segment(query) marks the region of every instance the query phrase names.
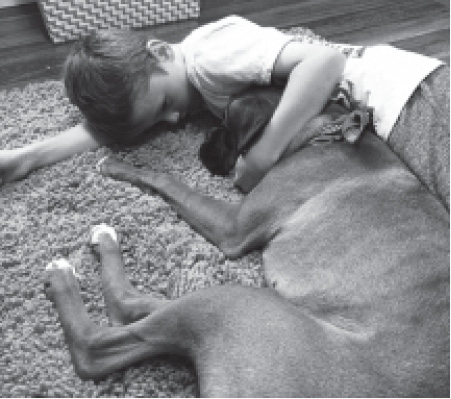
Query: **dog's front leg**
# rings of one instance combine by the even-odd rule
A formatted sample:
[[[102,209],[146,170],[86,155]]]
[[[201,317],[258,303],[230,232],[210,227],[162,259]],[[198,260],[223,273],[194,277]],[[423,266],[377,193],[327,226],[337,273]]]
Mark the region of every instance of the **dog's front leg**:
[[[101,173],[117,180],[128,182],[141,188],[154,190],[165,199],[184,220],[196,231],[224,252],[228,257],[238,257],[258,245],[252,233],[252,228],[240,215],[241,203],[234,204],[207,196],[199,193],[174,177],[168,174],[155,172],[149,169],[139,168],[110,157],[99,162],[98,168]]]

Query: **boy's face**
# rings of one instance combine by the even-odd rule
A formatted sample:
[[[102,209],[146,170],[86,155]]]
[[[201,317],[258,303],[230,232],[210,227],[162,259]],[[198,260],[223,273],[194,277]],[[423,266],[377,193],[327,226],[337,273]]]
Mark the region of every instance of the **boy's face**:
[[[134,119],[138,126],[140,131],[147,129],[160,122],[177,123],[193,111],[198,108],[202,101],[200,95],[188,80],[185,71],[184,64],[172,61],[168,61],[160,64],[164,72],[157,71],[151,75],[149,79],[148,88],[144,88],[138,96],[134,106]]]

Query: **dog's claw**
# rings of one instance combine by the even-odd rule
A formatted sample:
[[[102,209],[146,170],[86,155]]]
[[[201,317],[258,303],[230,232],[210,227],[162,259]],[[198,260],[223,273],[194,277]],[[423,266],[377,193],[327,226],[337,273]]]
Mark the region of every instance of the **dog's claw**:
[[[99,244],[99,240],[100,234],[105,233],[109,235],[117,244],[118,240],[118,237],[116,232],[113,227],[110,226],[106,224],[102,223],[91,228],[90,239],[91,246],[92,245],[97,245]]]
[[[50,271],[60,269],[67,269],[71,270],[75,277],[79,279],[80,276],[76,271],[74,266],[69,263],[66,259],[62,258],[54,260],[47,264],[46,269],[46,271]]]

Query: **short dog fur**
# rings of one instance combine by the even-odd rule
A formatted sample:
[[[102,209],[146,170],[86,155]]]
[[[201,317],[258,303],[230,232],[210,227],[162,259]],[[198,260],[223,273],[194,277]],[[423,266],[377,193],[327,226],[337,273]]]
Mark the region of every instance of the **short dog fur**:
[[[108,159],[100,165],[103,174],[156,192],[163,196],[188,223],[232,259],[261,247],[268,288],[258,289],[231,285],[200,290],[173,301],[163,301],[138,293],[125,278],[119,245],[106,234],[100,235],[98,249],[101,255],[103,287],[112,327],[96,326],[89,318],[80,297],[76,280],[69,268],[53,268],[48,275],[48,290],[56,305],[76,371],[83,378],[96,379],[141,360],[160,354],[174,353],[190,357],[197,370],[200,396],[267,397],[402,397],[449,397],[449,214],[376,135],[366,132],[356,145],[339,142],[306,147],[279,162],[250,194],[234,204],[201,195],[172,176],[134,167],[114,159]]]

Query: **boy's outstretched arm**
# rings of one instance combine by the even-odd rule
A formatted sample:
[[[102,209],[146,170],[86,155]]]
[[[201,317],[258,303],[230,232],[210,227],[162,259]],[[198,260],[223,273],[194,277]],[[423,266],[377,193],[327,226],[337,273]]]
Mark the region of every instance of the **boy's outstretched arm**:
[[[98,148],[100,145],[91,135],[85,123],[82,123],[53,136],[30,144],[20,148],[9,150],[0,150],[0,184],[24,178],[31,172],[42,167],[53,164],[68,158],[78,153]]]
[[[272,118],[266,127],[260,139],[243,158],[243,162],[237,168],[235,179],[235,185],[245,192],[251,191],[275,163],[279,161],[291,141],[303,128],[309,120],[321,112],[336,85],[340,81],[345,65],[345,56],[338,50],[327,46],[294,42],[290,42],[282,50],[274,66],[273,75],[274,79],[287,78],[287,84],[279,104]],[[310,138],[306,137],[306,141]]]

